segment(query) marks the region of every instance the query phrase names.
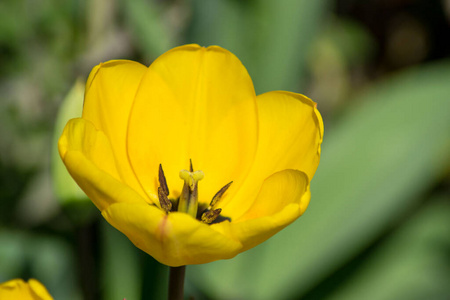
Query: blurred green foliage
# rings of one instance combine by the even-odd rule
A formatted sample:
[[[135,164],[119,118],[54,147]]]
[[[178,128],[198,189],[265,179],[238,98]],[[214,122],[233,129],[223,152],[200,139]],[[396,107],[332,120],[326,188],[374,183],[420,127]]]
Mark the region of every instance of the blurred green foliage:
[[[70,176],[59,156],[57,145],[59,137],[55,134],[52,141],[52,175],[54,179],[53,182],[55,188],[55,192],[59,200],[64,204],[73,201],[84,201],[88,202],[90,201],[87,197]],[[84,82],[77,80],[72,88],[69,92],[61,106],[55,123],[54,132],[62,132],[68,120],[75,118],[80,117],[82,113],[83,100],[84,94]]]
[[[137,249],[122,235],[100,218],[95,208],[73,183],[58,159],[55,143],[66,121],[80,114],[84,80],[94,65],[112,58],[135,59],[147,64],[171,47],[184,43],[217,44],[230,50],[240,58],[253,78],[257,94],[272,90],[289,90],[306,94],[316,101],[324,116],[325,130],[321,164],[312,183],[312,201],[305,215],[267,242],[230,260],[188,267],[186,294],[202,299],[446,299],[450,294],[450,236],[448,232],[450,217],[449,171],[450,163],[450,48],[443,43],[449,19],[441,1],[408,1],[360,2],[348,0],[325,1],[289,0],[130,1],[82,0],[55,1],[5,0],[0,3],[0,179],[0,283],[15,277],[40,279],[56,299],[165,299],[168,269]]]

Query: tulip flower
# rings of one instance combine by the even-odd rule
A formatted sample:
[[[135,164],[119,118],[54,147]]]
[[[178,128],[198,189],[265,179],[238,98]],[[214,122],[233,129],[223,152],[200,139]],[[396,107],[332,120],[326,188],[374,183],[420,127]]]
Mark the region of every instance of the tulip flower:
[[[53,299],[44,286],[38,281],[34,279],[30,279],[27,283],[21,279],[14,279],[0,284],[0,299],[31,300],[51,300]]]
[[[315,103],[303,95],[281,91],[270,92],[256,96],[251,78],[242,64],[231,52],[217,46],[205,48],[197,45],[185,45],[171,50],[159,57],[148,67],[133,61],[113,60],[94,67],[87,81],[82,117],[70,120],[66,126],[59,141],[59,152],[68,171],[110,224],[127,236],[136,246],[164,264],[174,266],[206,263],[221,259],[228,259],[263,242],[294,221],[305,212],[310,200],[310,184],[319,163],[323,124]]]

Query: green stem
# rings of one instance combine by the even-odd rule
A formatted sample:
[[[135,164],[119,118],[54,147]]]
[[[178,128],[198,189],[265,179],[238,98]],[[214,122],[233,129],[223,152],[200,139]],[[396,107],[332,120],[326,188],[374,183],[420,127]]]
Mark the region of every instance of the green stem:
[[[184,281],[186,266],[182,266],[178,267],[170,267],[169,282],[168,300],[183,300],[184,296]]]

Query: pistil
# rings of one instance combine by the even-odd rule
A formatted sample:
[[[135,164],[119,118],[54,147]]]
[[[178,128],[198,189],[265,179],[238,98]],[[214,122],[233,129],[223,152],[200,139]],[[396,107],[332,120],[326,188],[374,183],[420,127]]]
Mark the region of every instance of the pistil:
[[[181,193],[178,205],[178,211],[184,212],[196,218],[198,206],[198,181],[204,178],[204,174],[202,170],[193,171],[181,170],[179,174],[180,178],[184,180],[183,188]]]

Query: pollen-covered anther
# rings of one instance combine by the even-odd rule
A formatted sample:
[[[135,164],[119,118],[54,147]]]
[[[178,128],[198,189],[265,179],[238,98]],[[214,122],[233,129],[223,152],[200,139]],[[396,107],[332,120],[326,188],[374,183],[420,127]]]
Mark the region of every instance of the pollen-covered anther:
[[[172,204],[170,200],[168,198],[163,188],[162,187],[158,187],[158,196],[161,207],[166,213],[170,212],[170,211],[172,208]]]
[[[219,190],[214,196],[210,203],[210,207],[214,207],[221,199],[222,197],[231,185],[234,182],[232,181],[231,181]]]
[[[160,204],[161,208],[167,213],[171,211],[172,207],[172,203],[171,202],[168,198],[169,192],[165,176],[162,167],[160,163],[159,168],[158,178],[160,185],[158,188],[158,197]]]
[[[163,168],[162,170],[162,166],[160,163],[159,168],[159,172],[158,177],[160,185],[160,186],[167,197],[169,195],[169,191],[168,187],[164,173]]]
[[[220,214],[222,210],[221,208],[217,208],[219,209],[209,210],[203,213],[201,217],[201,221],[207,224],[209,224],[213,222],[213,221],[217,219],[217,218]]]

